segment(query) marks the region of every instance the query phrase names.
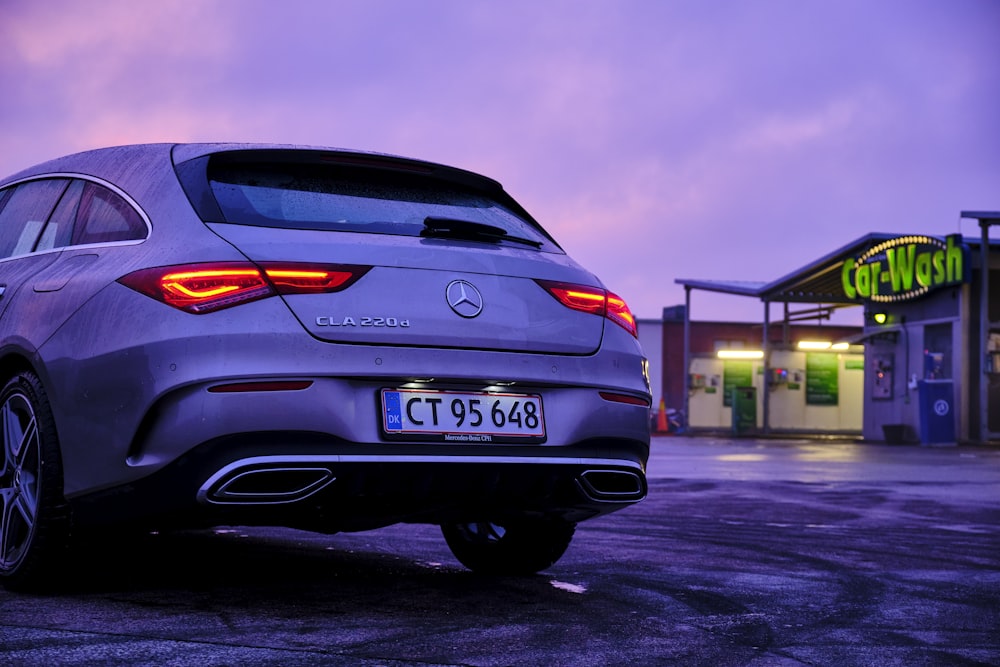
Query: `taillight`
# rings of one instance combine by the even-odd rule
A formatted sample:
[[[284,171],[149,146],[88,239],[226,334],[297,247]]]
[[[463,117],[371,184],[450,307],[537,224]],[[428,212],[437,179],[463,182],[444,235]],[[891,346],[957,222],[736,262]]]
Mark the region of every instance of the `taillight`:
[[[607,317],[624,328],[633,336],[637,338],[637,327],[635,319],[628,306],[622,298],[613,293],[607,292]]]
[[[330,293],[346,289],[370,270],[371,266],[343,265],[305,265],[270,263],[261,263],[268,278],[280,294]]]
[[[537,280],[536,282],[564,305],[572,309],[603,316],[614,322],[629,332],[632,336],[637,337],[637,329],[635,319],[627,305],[621,297],[600,288],[560,282]]]
[[[194,314],[203,314],[279,294],[328,293],[345,289],[362,277],[371,267],[344,265],[322,265],[291,263],[264,263],[259,267],[251,262],[219,262],[143,269],[119,278],[120,283],[171,306]]]

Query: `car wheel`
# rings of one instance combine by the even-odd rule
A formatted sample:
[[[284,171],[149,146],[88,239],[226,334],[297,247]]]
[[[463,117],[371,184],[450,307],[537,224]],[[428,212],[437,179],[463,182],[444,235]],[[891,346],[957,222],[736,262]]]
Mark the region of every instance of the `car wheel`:
[[[22,372],[11,378],[0,392],[0,423],[2,427],[2,450],[0,454],[0,581],[9,589],[39,588],[53,574],[49,567],[64,551],[68,540],[68,517],[62,495],[62,476],[61,461],[54,421],[46,394],[38,378],[30,372]]]
[[[442,525],[442,532],[449,547],[456,558],[464,565],[475,572],[487,574],[516,575],[534,574],[551,566],[561,557],[571,542],[576,527],[574,523],[556,520],[523,520],[502,525],[489,522],[464,523]]]

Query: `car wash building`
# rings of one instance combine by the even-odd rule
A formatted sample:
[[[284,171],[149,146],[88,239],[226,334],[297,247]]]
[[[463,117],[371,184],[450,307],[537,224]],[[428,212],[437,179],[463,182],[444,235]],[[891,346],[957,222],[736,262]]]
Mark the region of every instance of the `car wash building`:
[[[869,233],[786,276],[768,283],[678,279],[685,289],[684,324],[685,416],[692,429],[712,421],[699,413],[713,398],[723,413],[718,425],[730,425],[735,432],[774,433],[802,431],[859,432],[865,439],[925,444],[967,442],[1000,444],[1000,242],[989,240],[990,227],[1000,224],[1000,212],[963,212],[961,217],[979,221],[980,237],[911,235]],[[764,305],[759,349],[731,350],[714,360],[691,353],[691,293],[701,290],[759,299]],[[792,341],[773,335],[773,328],[785,328],[805,311],[810,317],[841,308],[863,308],[862,329],[837,340]],[[782,307],[783,318],[772,321],[772,306]]]

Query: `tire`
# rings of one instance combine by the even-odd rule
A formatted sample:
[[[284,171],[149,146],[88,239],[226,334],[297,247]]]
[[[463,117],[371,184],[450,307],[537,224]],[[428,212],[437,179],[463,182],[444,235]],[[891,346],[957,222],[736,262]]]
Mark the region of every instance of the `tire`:
[[[551,566],[564,554],[574,535],[576,524],[557,520],[523,520],[502,525],[489,522],[481,522],[443,525],[441,529],[447,544],[458,561],[474,572],[495,575],[527,575],[534,574]]]
[[[43,588],[55,579],[56,565],[65,552],[69,536],[69,520],[63,496],[63,478],[60,452],[54,421],[48,399],[39,379],[32,372],[21,372],[8,380],[0,393],[0,427],[3,431],[0,446],[0,583],[10,590],[29,590]]]

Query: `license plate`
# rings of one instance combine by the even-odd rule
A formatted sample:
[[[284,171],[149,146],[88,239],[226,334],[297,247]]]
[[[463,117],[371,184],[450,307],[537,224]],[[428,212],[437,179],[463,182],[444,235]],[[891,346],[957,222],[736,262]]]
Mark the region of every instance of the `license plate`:
[[[402,389],[382,389],[381,394],[381,405],[383,433],[391,439],[414,439],[450,442],[502,443],[507,442],[539,442],[545,440],[545,429],[541,397],[537,395],[506,393],[466,392]]]

